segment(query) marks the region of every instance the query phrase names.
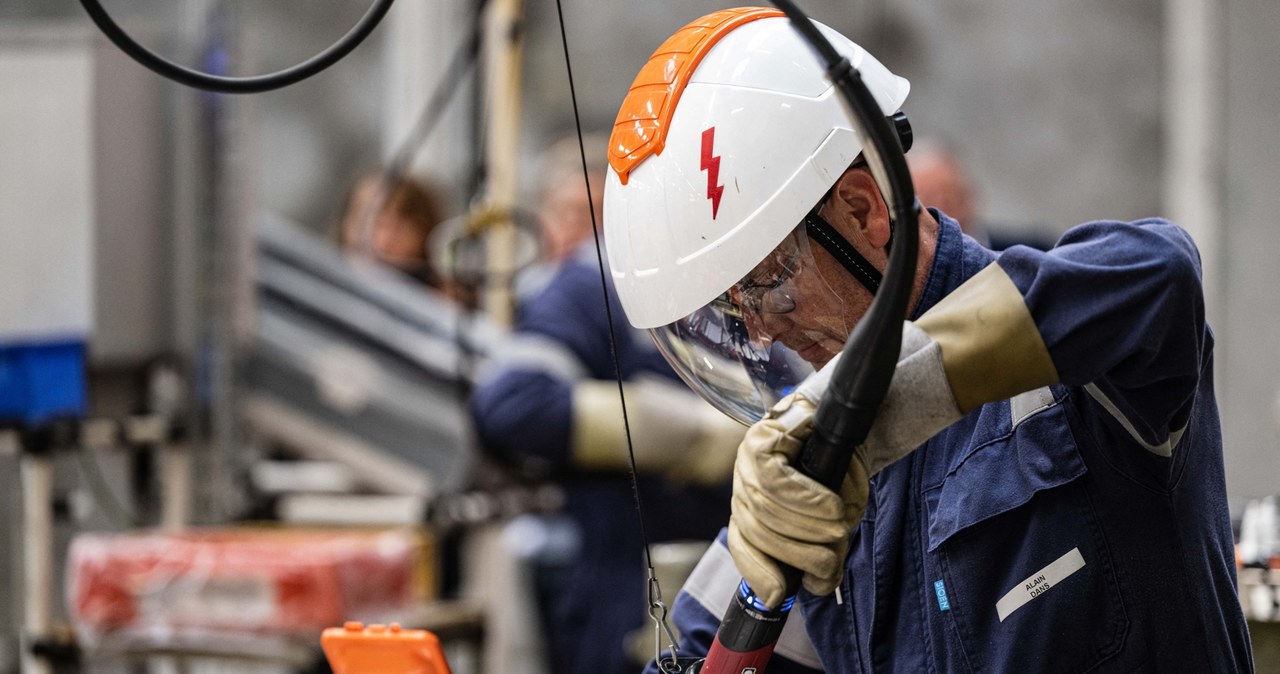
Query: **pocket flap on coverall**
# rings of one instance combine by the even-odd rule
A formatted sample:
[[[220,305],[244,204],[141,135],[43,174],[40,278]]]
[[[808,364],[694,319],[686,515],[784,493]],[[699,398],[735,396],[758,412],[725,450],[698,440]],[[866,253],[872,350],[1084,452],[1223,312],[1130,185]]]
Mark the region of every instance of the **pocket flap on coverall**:
[[[1047,388],[1019,396],[1011,408],[1015,411],[1002,415],[1006,431],[974,450],[940,483],[936,504],[929,513],[928,550],[933,552],[957,532],[1026,503],[1038,492],[1065,484],[1083,475],[1087,471],[1070,430],[1062,402],[1049,399],[1027,416],[1019,417],[1016,411],[1027,395],[1047,395]],[[994,404],[1009,406],[1008,402]]]

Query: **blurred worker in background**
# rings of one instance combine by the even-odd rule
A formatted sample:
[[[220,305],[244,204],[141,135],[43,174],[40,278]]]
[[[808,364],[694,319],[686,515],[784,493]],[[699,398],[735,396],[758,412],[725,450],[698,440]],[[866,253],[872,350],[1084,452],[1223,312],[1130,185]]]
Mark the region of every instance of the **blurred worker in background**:
[[[528,474],[561,483],[566,495],[565,515],[576,531],[576,549],[560,552],[564,560],[546,565],[543,612],[552,672],[571,674],[620,674],[638,670],[624,652],[624,638],[646,621],[644,558],[631,485],[628,443],[609,333],[614,334],[637,470],[636,482],[650,542],[713,538],[728,516],[729,474],[745,427],[720,414],[678,382],[650,339],[627,327],[612,286],[607,291],[613,322],[609,323],[576,138],[569,153],[563,143],[550,150],[542,167],[542,228],[553,258],[550,277],[517,307],[516,342],[480,380],[471,400],[471,411],[483,444]],[[594,188],[604,179],[600,166],[590,175]]]
[[[1053,246],[1052,238],[1025,232],[1015,233],[993,226],[981,216],[980,195],[969,172],[959,158],[956,151],[948,145],[934,138],[916,138],[907,159],[917,197],[924,207],[938,209],[958,222],[964,233],[976,239],[985,246],[994,250],[1003,250],[1014,245],[1028,245],[1041,250],[1047,250]]]
[[[957,221],[965,233],[985,244],[987,243],[977,220],[976,196],[971,178],[961,165],[953,152],[938,141],[928,138],[916,138],[907,159],[912,181],[918,198],[923,206],[940,210]]]
[[[837,494],[792,467],[813,427],[815,410],[851,329],[869,310],[892,248],[901,241],[843,102],[807,42],[774,10],[750,8],[716,13],[691,24],[690,34],[715,43],[656,53],[618,115],[606,192],[606,235],[618,296],[634,326],[650,329],[684,379],[724,410],[757,419],[737,452],[730,526],[682,588],[673,608],[682,657],[706,654],[725,608],[735,596],[775,609],[791,599],[780,562],[802,571],[804,581],[768,672],[1250,672],[1250,641],[1238,598],[1218,414],[1213,387],[1213,337],[1206,323],[1198,253],[1188,234],[1164,219],[1092,222],[1073,228],[1048,253],[1019,245],[997,254],[964,235],[958,223],[937,209],[919,214],[919,257],[910,268],[909,320],[872,329],[902,330],[901,352],[888,391],[865,441],[853,450]],[[825,35],[858,72],[885,116],[898,114],[910,86],[847,38],[827,28]],[[660,106],[649,73],[667,73],[675,108],[658,126],[632,122]],[[802,362],[818,370],[795,386],[790,382]],[[756,385],[730,387],[735,372]]]
[[[436,290],[446,291],[444,280],[433,265],[429,250],[430,237],[443,217],[443,205],[436,189],[417,179],[406,175],[388,176],[379,171],[365,175],[355,182],[346,197],[337,234],[340,244],[344,250],[366,253]]]
[[[607,138],[604,134],[592,133],[583,136],[581,149],[576,135],[562,138],[545,151],[540,161],[537,179],[539,198],[538,214],[545,259],[560,261],[581,250],[583,242],[594,241],[593,223],[603,223],[603,177],[607,167],[606,158]],[[584,187],[583,170],[581,161],[583,149],[586,155],[588,172],[591,177],[591,194]],[[589,250],[594,256],[594,246]]]
[[[593,223],[602,223],[603,181],[593,176],[603,176],[606,168],[605,155],[607,136],[597,133],[584,134],[581,147],[576,135],[563,137],[547,148],[536,163],[536,209],[540,254],[536,262],[520,272],[516,281],[517,301],[527,300],[545,287],[563,264],[573,257],[594,265],[596,259]],[[588,173],[592,176],[590,196],[584,187],[582,161],[584,147]]]

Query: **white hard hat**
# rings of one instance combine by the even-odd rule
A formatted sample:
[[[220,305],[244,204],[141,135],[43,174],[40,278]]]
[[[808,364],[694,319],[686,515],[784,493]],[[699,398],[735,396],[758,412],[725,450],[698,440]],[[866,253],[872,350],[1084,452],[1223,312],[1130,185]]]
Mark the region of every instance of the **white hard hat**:
[[[635,327],[652,329],[664,353],[689,384],[718,406],[746,422],[757,417],[789,384],[761,386],[758,363],[742,363],[743,376],[709,373],[706,333],[690,344],[680,342],[713,319],[728,337],[709,349],[723,357],[758,361],[767,354],[729,354],[735,328],[704,311],[785,240],[862,151],[851,112],[810,47],[780,11],[763,8],[738,8],[712,13],[686,25],[660,46],[637,76],[619,112],[610,141],[604,208],[604,232],[611,271],[624,312]],[[898,111],[910,86],[854,43],[828,27],[817,24],[829,41],[856,69],[886,116]],[[725,403],[706,393],[708,388],[752,392],[756,400]],[[780,355],[799,376],[811,371],[790,354]]]
[[[635,327],[652,328],[680,319],[726,290],[783,239],[861,152],[848,109],[809,47],[777,9],[744,8],[721,11],[698,19],[678,31],[657,50],[637,76],[616,120],[610,144],[610,164],[605,193],[605,233],[610,266],[624,310]],[[818,26],[839,52],[849,58],[887,116],[897,111],[907,96],[909,83],[891,72],[853,42],[828,27]]]

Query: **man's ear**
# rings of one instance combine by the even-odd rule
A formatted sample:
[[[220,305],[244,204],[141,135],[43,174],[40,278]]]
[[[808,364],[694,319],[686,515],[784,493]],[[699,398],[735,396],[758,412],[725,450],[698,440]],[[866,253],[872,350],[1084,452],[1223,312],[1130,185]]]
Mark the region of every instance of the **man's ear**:
[[[887,246],[890,239],[890,222],[886,205],[873,178],[867,169],[860,167],[847,169],[835,185],[828,203],[828,208],[837,208],[841,216],[839,220],[847,222],[856,228],[859,236],[873,247],[880,248]]]

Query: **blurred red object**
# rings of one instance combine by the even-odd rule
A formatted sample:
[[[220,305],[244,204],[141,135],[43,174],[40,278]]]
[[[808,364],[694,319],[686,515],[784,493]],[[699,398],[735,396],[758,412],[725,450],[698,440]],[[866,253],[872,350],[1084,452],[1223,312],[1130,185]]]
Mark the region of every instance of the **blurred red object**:
[[[278,634],[313,633],[350,617],[393,614],[427,598],[430,574],[425,536],[414,530],[337,531],[250,529],[223,529],[174,534],[156,533],[117,535],[88,534],[77,537],[71,545],[67,574],[69,603],[77,630],[100,636],[117,630],[181,629],[228,630]]]

